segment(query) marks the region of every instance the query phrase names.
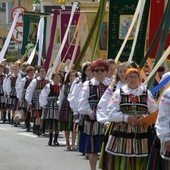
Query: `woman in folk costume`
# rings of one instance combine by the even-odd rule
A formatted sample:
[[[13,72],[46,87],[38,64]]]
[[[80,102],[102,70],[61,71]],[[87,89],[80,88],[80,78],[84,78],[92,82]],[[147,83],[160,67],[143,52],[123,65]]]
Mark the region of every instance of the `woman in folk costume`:
[[[81,140],[79,151],[83,153],[87,153],[89,156],[89,161],[91,169],[91,170],[95,170],[96,168],[97,161],[98,157],[98,153],[100,152],[103,136],[104,133],[103,124],[97,122],[96,117],[96,113],[97,105],[100,99],[104,92],[107,88],[109,84],[109,81],[107,77],[106,79],[106,75],[108,71],[108,64],[105,60],[101,59],[96,59],[98,60],[93,61],[91,65],[91,70],[93,74],[94,78],[90,80],[85,82],[82,89],[82,92],[79,99],[78,112],[83,115],[85,115],[84,128],[83,132],[84,134],[84,140]]]
[[[151,170],[152,169],[158,170],[156,169],[169,170],[170,168],[170,115],[170,86],[169,88],[165,90],[159,104],[158,113],[157,119],[155,124],[156,132],[157,135],[160,140],[160,144],[154,147],[157,147],[157,149],[155,149],[153,160],[149,160],[153,163]],[[161,158],[159,158],[160,156],[158,155],[161,155]],[[156,150],[159,149],[159,151]]]
[[[69,137],[70,139],[70,131],[74,130],[73,129],[73,114],[69,104],[68,97],[69,92],[71,87],[72,82],[74,81],[77,76],[78,78],[78,74],[75,70],[71,70],[66,74],[66,78],[64,82],[61,90],[59,96],[57,103],[59,107],[60,111],[59,120],[59,131],[65,131],[66,144],[66,148],[67,150],[71,150],[72,149],[71,147]],[[72,133],[72,141],[75,141],[76,135],[75,133]],[[74,146],[74,143],[73,144]]]
[[[41,92],[41,91],[48,82],[49,82],[46,76],[46,72],[45,68],[41,66],[42,67],[39,67],[37,71],[38,71],[39,76],[31,81],[30,85],[27,87],[26,94],[25,98],[28,103],[29,107],[30,108],[32,112],[32,116],[35,120],[35,125],[33,131],[34,134],[35,132],[35,130],[38,137],[41,133],[40,132],[41,119],[42,113],[42,109],[39,103],[39,96]]]
[[[80,132],[79,136],[79,140],[83,139],[81,137],[83,133],[81,133],[82,127],[82,123],[84,119],[83,117],[79,115],[78,111],[78,107],[79,97],[81,93],[83,85],[83,83],[87,80],[91,80],[89,79],[93,78],[93,75],[90,69],[91,62],[90,64],[90,62],[86,62],[84,63],[83,63],[82,67],[82,71],[81,78],[77,77],[74,81],[71,86],[70,92],[68,96],[68,101],[70,102],[70,106],[73,112],[74,117],[74,121],[73,132],[76,133],[77,131],[77,127],[79,127],[79,132]],[[75,143],[75,141],[72,141],[72,143]],[[80,144],[81,142],[79,141],[78,143]],[[80,125],[79,123],[80,120]],[[74,145],[73,147],[75,147]]]
[[[0,105],[1,117],[3,121],[4,124],[6,120],[5,102],[5,100],[3,88],[3,82],[6,77],[5,73],[4,75],[5,69],[5,68],[1,63],[0,66]]]
[[[8,99],[7,94],[6,83],[8,78],[12,73],[13,68],[13,64],[11,65],[10,65],[7,76],[4,78],[3,83],[3,87],[4,97],[5,103],[4,101],[5,105],[6,113],[8,114],[8,118],[9,124],[12,123],[11,118],[11,113],[9,112],[11,112],[8,105]]]
[[[99,168],[107,170],[108,168],[108,155],[106,151],[105,153],[105,146],[106,146],[109,134],[109,129],[107,129],[108,127],[111,128],[110,122],[108,120],[107,109],[107,105],[109,104],[108,100],[109,101],[113,95],[113,94],[116,89],[119,89],[126,84],[126,78],[125,80],[126,74],[126,70],[131,67],[130,63],[129,62],[126,62],[119,64],[117,68],[117,73],[115,79],[111,83],[104,93],[99,102],[97,108],[97,121],[104,124],[104,128],[106,132],[105,131],[104,139],[102,145],[100,160]]]
[[[33,79],[35,74],[35,68],[31,66],[29,66],[26,68],[26,72],[27,76],[21,79],[21,80],[16,90],[17,90],[17,94],[18,102],[19,107],[20,107],[25,111],[26,115],[26,125],[27,131],[30,131],[30,113],[31,112],[27,111],[28,104],[27,106],[27,101],[25,99],[26,92],[27,88]]]
[[[107,108],[108,116],[108,122],[115,122],[110,130],[110,135],[105,149],[109,154],[109,162],[108,169],[113,170],[121,169],[136,170],[140,169],[141,170],[146,170],[147,165],[148,149],[148,140],[149,136],[148,131],[148,127],[142,123],[141,119],[149,113],[150,114],[157,110],[157,105],[152,95],[149,90],[148,90],[141,84],[141,80],[139,70],[134,68],[129,68],[126,72],[126,80],[127,84],[116,90],[113,95],[109,103]]]
[[[6,90],[7,96],[7,103],[9,110],[12,110],[12,124],[13,122],[14,114],[16,107],[17,96],[16,95],[16,83],[18,76],[19,71],[19,67],[17,65],[13,65],[12,68],[11,72],[12,74],[8,76],[8,77],[5,84],[6,88],[5,86]],[[15,126],[17,125],[16,123]]]
[[[105,123],[103,124],[107,127],[109,125],[107,113],[107,108],[108,102],[111,98],[112,97],[114,92],[117,88],[121,88],[122,86],[126,84],[126,78],[125,80],[126,74],[126,70],[129,68],[131,68],[131,66],[129,62],[125,62],[120,64],[119,65],[117,68],[117,73],[115,79],[111,82],[109,86],[104,93],[99,102],[97,108],[97,120],[101,123]]]
[[[47,84],[46,85],[41,92],[39,99],[40,105],[42,108],[43,106],[43,119],[45,119],[49,121],[48,123],[49,125],[49,140],[48,145],[51,146],[52,144],[53,134],[53,130],[55,133],[55,134],[53,142],[54,145],[59,145],[58,140],[59,131],[58,130],[59,108],[58,110],[58,107],[57,102],[60,90],[61,90],[62,85],[61,83],[62,79],[62,75],[59,73],[53,73],[52,76],[52,82],[51,82]]]

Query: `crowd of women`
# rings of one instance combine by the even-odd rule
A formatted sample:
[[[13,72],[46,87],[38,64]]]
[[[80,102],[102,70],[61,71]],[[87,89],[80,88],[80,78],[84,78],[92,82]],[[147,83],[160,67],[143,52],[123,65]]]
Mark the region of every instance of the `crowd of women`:
[[[141,170],[170,169],[170,120],[169,116],[170,110],[170,88],[165,90],[158,105],[150,92],[142,83],[142,79],[136,62],[123,62],[118,65],[111,59],[106,60],[98,59],[91,63],[87,62],[83,63],[80,73],[75,70],[72,70],[65,73],[62,69],[52,73],[50,80],[46,69],[42,66],[35,68],[23,62],[21,69],[18,65],[12,64],[9,68],[4,62],[0,64],[0,102],[1,116],[3,123],[8,122],[15,126],[19,125],[14,121],[15,110],[20,109],[25,110],[25,125],[28,132],[32,129],[29,122],[33,122],[33,133],[39,136],[45,134],[45,130],[48,129],[49,135],[48,145],[59,145],[58,136],[60,131],[64,131],[65,135],[66,145],[66,150],[79,150],[82,154],[86,154],[89,159],[90,169],[96,170],[98,157],[100,154],[99,168],[106,170]],[[154,113],[158,109],[158,115],[156,123],[148,127],[144,124],[143,119],[148,116]],[[72,139],[70,142],[70,135],[72,135]]]

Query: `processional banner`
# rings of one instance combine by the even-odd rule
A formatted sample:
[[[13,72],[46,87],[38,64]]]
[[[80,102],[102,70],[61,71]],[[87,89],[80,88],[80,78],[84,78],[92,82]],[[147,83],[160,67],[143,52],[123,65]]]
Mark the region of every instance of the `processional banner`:
[[[40,19],[40,16],[44,15],[48,15],[50,14],[40,13],[30,12],[26,11],[25,13],[24,11],[23,18],[23,39],[21,53],[23,55],[25,54],[26,48],[25,48],[28,43],[33,43],[34,45],[36,44],[37,36],[38,27]],[[46,36],[46,17],[45,19],[44,22],[45,20],[44,26],[45,24],[44,31],[44,40],[45,43]],[[43,52],[44,57],[43,55],[44,58],[45,56],[46,53],[45,50]],[[43,49],[47,49],[45,48],[45,44],[44,42],[44,47]]]
[[[108,58],[112,58],[115,59],[124,40],[129,28],[133,18],[138,2],[138,0],[122,0],[124,1],[117,0],[113,0],[115,1],[110,1],[109,16],[109,24],[108,53]],[[135,49],[133,56],[133,60],[137,62],[139,64],[141,61],[144,55],[145,49],[145,45],[146,33],[148,21],[150,2],[150,0],[147,0],[145,5],[143,14],[141,22],[137,41]],[[119,61],[126,61],[130,58],[129,57],[131,50],[133,41],[135,36],[135,32],[137,24],[137,20],[133,28],[126,44],[119,59]]]

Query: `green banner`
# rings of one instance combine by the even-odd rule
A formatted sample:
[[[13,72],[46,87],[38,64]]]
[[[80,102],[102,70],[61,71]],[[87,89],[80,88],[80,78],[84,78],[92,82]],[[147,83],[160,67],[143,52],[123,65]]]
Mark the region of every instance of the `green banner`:
[[[115,59],[117,54],[119,51],[129,28],[138,3],[138,0],[121,0],[123,1],[117,0],[111,0],[110,2],[109,17],[109,25],[108,54],[108,58],[112,58]],[[145,42],[147,25],[148,21],[148,17],[150,4],[150,0],[147,0],[145,6],[142,18],[140,27],[137,41],[136,46],[133,57],[133,60],[137,62],[139,64],[144,56]],[[134,27],[131,33],[119,59],[119,61],[127,61],[129,57],[131,51],[132,45],[134,39],[137,22],[136,22]]]
[[[25,48],[28,43],[33,43],[35,45],[37,37],[38,25],[40,20],[40,16],[44,15],[48,15],[50,14],[40,13],[30,12],[26,11],[25,13],[24,11],[23,18],[23,39],[21,53],[23,55],[25,54],[26,48]],[[46,32],[45,34],[46,29],[44,31],[44,43],[45,41],[45,40],[46,35],[45,37]],[[46,19],[45,20],[45,23],[44,24],[46,28]],[[44,47],[43,49],[45,49]]]

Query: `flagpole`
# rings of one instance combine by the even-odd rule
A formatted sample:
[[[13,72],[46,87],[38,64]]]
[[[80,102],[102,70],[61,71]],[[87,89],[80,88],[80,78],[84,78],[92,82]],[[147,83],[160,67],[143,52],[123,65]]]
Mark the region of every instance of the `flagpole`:
[[[137,24],[136,28],[135,35],[133,42],[131,51],[128,61],[132,61],[134,52],[135,49],[138,36],[141,23],[142,18],[145,5],[146,1],[147,0],[143,0],[141,5],[141,9],[140,10]]]
[[[168,46],[168,47],[164,54],[162,55],[160,61],[159,59],[159,63],[158,61],[157,63],[147,78],[144,83],[145,84],[149,83],[148,82],[152,77],[155,73],[159,67],[164,61],[168,56],[170,53],[170,46]]]

